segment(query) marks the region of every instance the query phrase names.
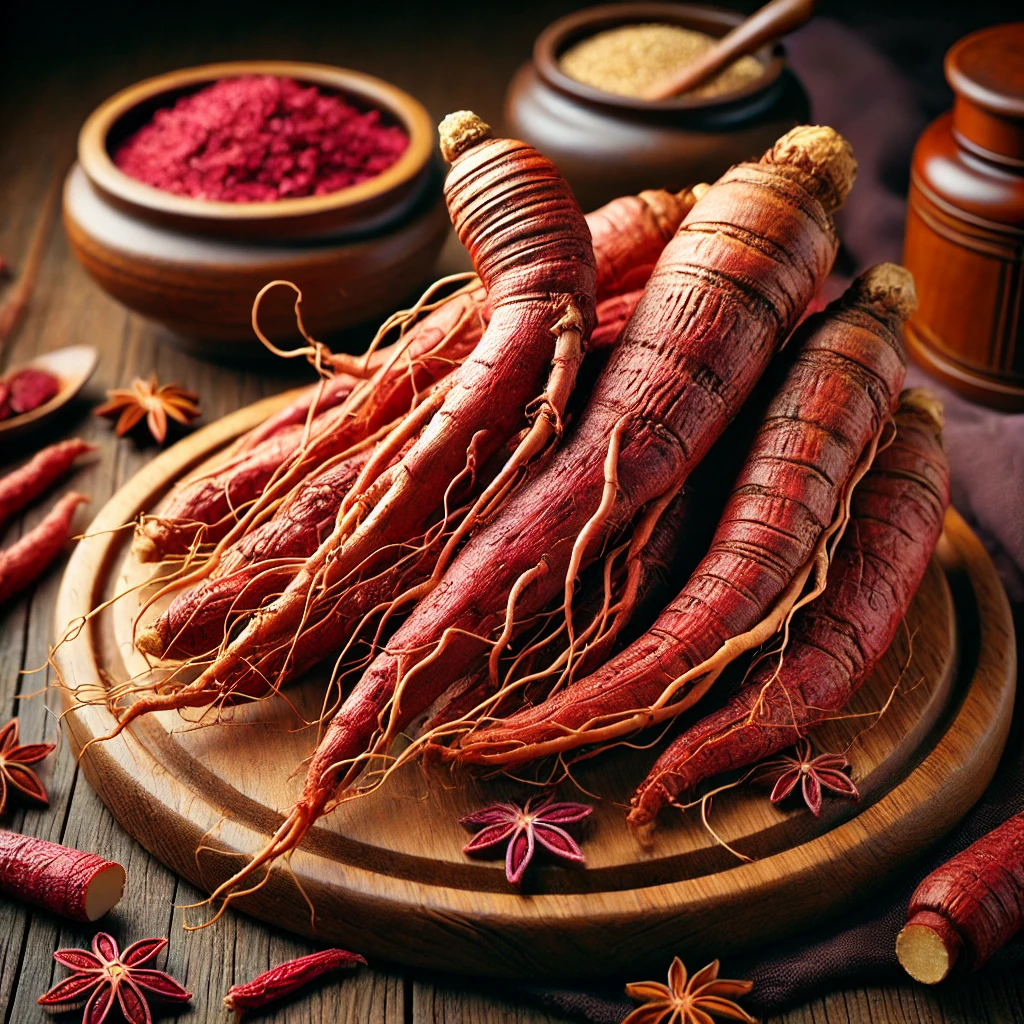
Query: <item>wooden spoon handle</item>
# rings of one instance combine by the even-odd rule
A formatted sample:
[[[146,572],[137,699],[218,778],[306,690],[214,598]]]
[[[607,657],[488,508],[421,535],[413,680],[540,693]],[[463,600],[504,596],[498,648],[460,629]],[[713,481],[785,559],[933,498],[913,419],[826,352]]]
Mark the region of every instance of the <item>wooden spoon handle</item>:
[[[700,58],[680,71],[652,86],[643,98],[650,101],[665,100],[697,87],[718,73],[738,58],[752,52],[769,41],[793,31],[807,22],[814,13],[814,0],[771,0],[767,4],[723,37]]]

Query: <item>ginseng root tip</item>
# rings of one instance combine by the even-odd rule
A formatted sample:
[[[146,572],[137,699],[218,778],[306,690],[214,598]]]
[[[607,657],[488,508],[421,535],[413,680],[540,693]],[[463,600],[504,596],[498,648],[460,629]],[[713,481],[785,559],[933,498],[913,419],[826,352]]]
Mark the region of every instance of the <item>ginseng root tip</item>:
[[[640,845],[645,848],[649,848],[652,844],[657,822],[641,804],[633,807],[627,817],[627,825],[631,833]]]
[[[460,110],[447,115],[438,127],[440,146],[443,158],[450,164],[459,156],[480,142],[491,137],[491,127],[474,113],[466,110]]]
[[[132,552],[139,562],[144,563],[149,563],[159,561],[159,556],[156,544],[150,537],[141,532],[137,532],[132,543]]]
[[[165,646],[161,631],[155,627],[149,627],[138,632],[135,641],[136,649],[143,654],[158,658],[163,656]]]

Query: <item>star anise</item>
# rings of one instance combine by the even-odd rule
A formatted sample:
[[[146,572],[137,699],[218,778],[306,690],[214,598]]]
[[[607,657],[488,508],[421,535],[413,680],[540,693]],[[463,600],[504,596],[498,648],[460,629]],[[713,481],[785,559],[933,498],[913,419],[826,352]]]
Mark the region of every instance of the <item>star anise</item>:
[[[856,786],[847,773],[852,767],[845,755],[826,753],[813,756],[810,742],[804,739],[796,748],[795,757],[786,756],[762,765],[762,776],[775,781],[769,800],[777,805],[791,795],[799,782],[803,800],[815,816],[821,815],[823,789],[854,800],[859,800],[859,793]]]
[[[55,744],[45,743],[19,745],[19,723],[17,718],[12,718],[0,731],[0,816],[5,812],[9,790],[13,789],[25,797],[47,806],[49,802],[46,791],[36,774],[27,766],[40,762],[55,749]]]
[[[117,419],[116,428],[117,436],[123,436],[131,430],[145,417],[148,429],[156,442],[162,444],[166,438],[168,427],[168,417],[185,426],[200,415],[197,394],[183,389],[176,384],[160,385],[155,373],[146,381],[136,377],[130,388],[118,388],[107,391],[108,401],[95,409],[95,415]]]
[[[559,858],[582,864],[584,858],[578,844],[561,826],[581,821],[592,813],[593,808],[584,804],[569,802],[554,802],[552,792],[528,799],[523,807],[511,802],[496,803],[459,820],[464,827],[480,830],[464,848],[464,852],[473,854],[507,842],[506,876],[510,884],[518,885],[533,857],[537,843]]]
[[[714,1017],[756,1024],[755,1019],[735,1003],[734,999],[748,994],[753,987],[752,982],[718,978],[719,961],[715,960],[688,980],[687,971],[679,957],[675,957],[669,969],[667,985],[651,981],[628,984],[625,992],[633,999],[644,1003],[626,1017],[622,1024],[713,1024]]]
[[[165,972],[140,966],[155,958],[167,944],[168,940],[163,938],[144,939],[132,944],[121,954],[117,942],[107,933],[97,933],[92,942],[92,951],[77,949],[58,950],[53,955],[55,960],[72,971],[72,975],[59,983],[38,999],[38,1003],[57,1012],[76,1008],[84,1004],[83,1024],[103,1024],[116,1000],[128,1024],[152,1024],[152,1017],[147,998],[147,993],[165,1001],[185,1003],[192,998],[191,994]]]

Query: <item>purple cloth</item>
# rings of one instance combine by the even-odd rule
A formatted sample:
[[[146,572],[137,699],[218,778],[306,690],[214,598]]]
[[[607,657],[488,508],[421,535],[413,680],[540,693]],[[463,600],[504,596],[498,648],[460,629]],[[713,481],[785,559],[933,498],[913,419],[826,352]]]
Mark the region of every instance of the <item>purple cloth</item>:
[[[814,121],[835,126],[851,141],[860,165],[858,181],[838,222],[844,247],[836,270],[851,275],[876,262],[901,259],[908,168],[913,145],[928,120],[919,107],[914,87],[886,57],[855,32],[829,19],[819,19],[789,40],[790,60],[811,96]],[[924,875],[1024,807],[1024,755],[1020,740],[1023,708],[1019,709],[997,777],[977,806],[946,840],[892,888],[870,901],[863,909],[794,939],[723,963],[723,975],[751,979],[756,986],[743,1005],[761,1014],[807,999],[816,993],[900,976],[894,950],[895,938],[904,921],[910,894]],[[946,410],[945,444],[952,468],[954,505],[974,527],[991,554],[1015,606],[1018,628],[1024,620],[1024,437],[1024,415],[1005,415],[970,404],[911,366],[907,385],[927,385],[942,397]],[[610,981],[601,988],[584,991],[520,984],[509,994],[594,1024],[619,1024],[632,1005],[623,995],[624,982],[633,978]],[[1024,943],[1016,943],[996,955],[995,963],[1024,961]]]

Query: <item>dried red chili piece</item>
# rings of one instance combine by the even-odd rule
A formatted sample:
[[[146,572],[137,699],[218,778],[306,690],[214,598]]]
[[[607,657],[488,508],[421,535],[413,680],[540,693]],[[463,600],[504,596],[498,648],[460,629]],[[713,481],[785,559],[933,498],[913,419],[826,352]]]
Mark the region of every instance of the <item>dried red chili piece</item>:
[[[366,964],[365,958],[342,949],[336,948],[318,952],[283,963],[272,968],[246,983],[232,986],[224,998],[226,1008],[240,1011],[262,1008],[295,992],[313,980],[330,971]]]

